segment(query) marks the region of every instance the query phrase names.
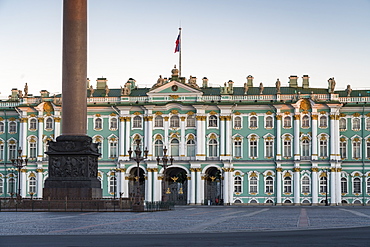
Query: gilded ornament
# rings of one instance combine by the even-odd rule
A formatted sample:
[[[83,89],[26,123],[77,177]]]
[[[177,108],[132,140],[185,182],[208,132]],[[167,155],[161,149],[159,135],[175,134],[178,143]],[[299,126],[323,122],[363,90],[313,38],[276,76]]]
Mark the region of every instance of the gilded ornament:
[[[101,114],[95,114],[95,117],[101,117]]]
[[[296,167],[294,169],[293,167],[293,172],[300,172],[300,168]]]
[[[196,172],[201,172],[202,169],[200,168],[196,168]]]
[[[301,115],[298,114],[294,115],[294,120],[300,120],[300,116]]]
[[[133,115],[137,116],[142,114],[139,112],[134,112]]]
[[[289,115],[292,114],[288,111],[285,111],[284,113],[285,115]]]
[[[312,115],[311,116],[312,120],[318,120],[318,115],[316,114]]]
[[[190,140],[194,140],[194,135],[190,134],[187,139]]]
[[[186,115],[192,115],[196,114],[192,111],[190,111],[186,113],[188,114]]]
[[[284,176],[285,177],[291,177],[291,173],[289,171],[285,173]]]
[[[0,116],[0,121],[3,121],[5,119],[1,117]]]
[[[27,171],[28,170],[24,168],[20,170],[22,173],[26,173]]]
[[[319,170],[319,168],[315,167],[311,168],[311,171],[314,172],[318,172]]]
[[[171,109],[171,114],[178,114],[179,113],[178,110],[174,110],[176,109],[172,110]]]
[[[272,176],[273,175],[271,171],[267,172],[266,176]]]
[[[14,121],[17,120],[13,117],[10,117],[9,120],[10,121]]]
[[[212,139],[217,139],[216,135],[213,133],[212,133],[209,138]]]
[[[282,172],[283,170],[283,168],[279,167],[277,167],[276,170],[278,172]]]
[[[256,112],[251,112],[250,114],[251,116],[256,115],[257,115]]]
[[[179,95],[170,95],[169,94],[170,98],[174,99],[178,99],[179,97]]]
[[[306,114],[310,113],[306,110],[301,112],[303,113],[301,114]]]
[[[182,117],[184,116],[180,117],[181,122],[182,121],[185,121],[186,119],[186,117]]]
[[[250,175],[250,177],[258,177],[258,174],[257,176],[256,172],[253,171]]]
[[[214,111],[209,112],[210,115],[216,115],[218,114]]]
[[[276,119],[279,120],[283,119],[282,118],[282,116],[280,115],[276,115]]]
[[[162,136],[158,134],[157,134],[155,138],[155,140],[162,140]]]
[[[125,121],[125,117],[119,117],[120,122],[124,122]]]
[[[353,116],[356,117],[360,117],[360,113],[354,113]]]
[[[346,114],[342,113],[340,113],[339,116],[342,117],[346,117]]]
[[[242,114],[238,111],[234,112],[235,115],[240,115]]]
[[[304,99],[301,101],[300,108],[300,109],[304,110],[308,111],[307,110],[311,109],[311,105],[309,100],[308,99]]]
[[[44,118],[43,117],[39,117],[38,120],[40,122],[44,122]]]
[[[37,176],[32,172],[31,172],[28,177],[30,178],[33,177],[35,178]]]
[[[274,114],[270,111],[267,111],[266,114],[267,115],[271,115]]]
[[[162,115],[163,113],[159,111],[155,112],[155,115]]]
[[[153,168],[153,172],[158,172],[158,168]]]

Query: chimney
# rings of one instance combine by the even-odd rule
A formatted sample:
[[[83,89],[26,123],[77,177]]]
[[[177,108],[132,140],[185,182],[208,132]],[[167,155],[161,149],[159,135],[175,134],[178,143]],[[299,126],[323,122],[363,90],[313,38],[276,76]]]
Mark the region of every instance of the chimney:
[[[249,75],[247,78],[247,86],[249,87],[253,87],[253,78],[254,80],[253,76]]]
[[[292,87],[297,88],[298,86],[297,81],[298,77],[294,75],[291,75],[289,78],[289,87]]]
[[[309,78],[311,78],[307,75],[303,75],[302,79],[303,77],[303,82],[302,87],[306,89],[309,88]]]
[[[97,81],[97,84],[96,89],[105,89],[105,88],[107,84],[107,79],[105,78],[99,78],[95,81]]]
[[[203,82],[202,86],[203,88],[207,88],[208,86],[208,81],[207,77],[204,77],[202,80]]]
[[[41,90],[40,93],[42,98],[44,98],[47,97],[45,98],[49,97],[49,92],[46,90]]]

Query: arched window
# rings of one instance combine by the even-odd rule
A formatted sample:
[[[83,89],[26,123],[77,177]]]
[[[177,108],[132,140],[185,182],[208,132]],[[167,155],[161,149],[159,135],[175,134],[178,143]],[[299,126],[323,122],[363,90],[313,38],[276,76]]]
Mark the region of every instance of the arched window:
[[[31,138],[29,141],[29,158],[31,159],[35,159],[37,156],[37,143],[35,138]]]
[[[267,116],[269,117],[266,117],[265,122],[265,128],[273,128],[273,118],[271,116]]]
[[[17,126],[15,121],[11,121],[9,124],[9,133],[16,133],[17,131]]]
[[[346,140],[341,140],[340,143],[340,151],[341,159],[346,159],[347,157],[347,144]]]
[[[172,139],[170,145],[171,151],[170,155],[171,153],[171,156],[175,156],[175,157],[179,156],[179,143],[178,139]]]
[[[327,117],[325,116],[320,116],[319,121],[319,127],[322,128],[327,128],[328,124],[327,126]]]
[[[188,115],[187,120],[187,127],[195,127],[195,116],[193,115]]]
[[[327,138],[324,136],[323,135],[320,139],[319,144],[319,156],[322,157],[327,157],[328,155],[327,151],[328,147],[327,142]]]
[[[94,129],[99,130],[103,129],[102,128],[102,119],[100,118],[96,118],[95,120]]]
[[[341,193],[345,193],[344,194],[348,193],[348,190],[347,179],[343,177],[341,179]]]
[[[309,121],[309,117],[306,115],[305,114],[302,118],[302,128],[308,128],[310,126]]]
[[[288,176],[284,178],[284,193],[290,194],[291,192],[292,194],[292,181],[291,177],[288,177]]]
[[[5,126],[4,122],[0,122],[0,133],[3,133],[4,131]]]
[[[249,182],[249,193],[258,193],[258,179],[255,177],[250,177]]]
[[[178,128],[179,126],[179,117],[176,115],[175,115],[171,117],[170,120],[170,127],[174,128]]]
[[[242,143],[240,138],[236,139],[234,141],[234,156],[239,158],[242,157],[241,150],[242,152]]]
[[[139,116],[135,116],[133,119],[133,128],[142,128],[142,118]]]
[[[257,117],[255,116],[251,116],[249,119],[249,127],[252,128],[257,128]]]
[[[241,128],[241,117],[238,116],[234,118],[234,128]]]
[[[50,130],[54,129],[53,128],[53,121],[51,117],[47,117],[49,118],[46,118],[45,125],[45,129]]]
[[[252,158],[257,158],[258,156],[258,151],[257,149],[258,143],[256,138],[251,138],[249,141],[249,156]]]
[[[327,186],[328,180],[327,182],[327,177],[323,177],[325,176],[321,177],[320,176],[319,184],[320,182],[320,187],[319,189],[320,193],[327,193]]]
[[[16,145],[15,141],[10,141],[8,147],[9,152],[8,159],[9,160],[16,159],[17,157],[17,153],[16,155],[17,149],[17,143]]]
[[[236,176],[234,179],[234,192],[237,193],[241,193],[242,191],[242,178],[240,176]]]
[[[306,176],[305,175],[302,179],[302,193],[310,193],[310,179]]]
[[[209,118],[209,127],[217,127],[217,116],[213,115],[212,114]]]
[[[114,195],[116,192],[116,183],[117,185],[116,181],[116,177],[110,177],[109,186],[109,193]]]
[[[358,159],[361,158],[361,143],[359,139],[360,138],[354,138],[354,140],[352,142],[352,156],[354,159]]]
[[[291,157],[292,154],[291,149],[292,151],[291,143],[291,139],[289,137],[285,137],[283,143],[283,155],[286,159],[287,158]]]
[[[291,121],[291,117],[289,116],[285,116],[287,117],[284,117],[283,127],[286,128],[291,128],[292,126]]]
[[[356,117],[357,118],[353,118],[352,123],[352,129],[355,130],[360,130],[361,128],[360,123],[360,119]]]
[[[208,147],[209,145],[209,155],[207,156],[212,157],[217,157],[218,155],[217,151],[218,149],[218,145],[217,140],[213,139],[212,138],[209,142]]]
[[[4,150],[4,144],[3,140],[0,139],[0,161],[4,160],[5,159]]]
[[[190,157],[195,157],[195,141],[191,139],[187,141],[187,156]]]
[[[117,158],[118,148],[118,144],[116,140],[112,138],[114,140],[110,140],[109,143],[109,149],[110,147],[109,153],[109,157],[112,158]]]
[[[34,193],[36,193],[36,178],[34,177],[30,177],[29,182],[29,194]]]
[[[37,120],[35,118],[31,118],[33,119],[30,119],[29,124],[29,129],[33,131],[37,130]]]
[[[8,194],[12,194],[11,195],[15,193],[15,180],[14,178],[10,178],[8,181]]]
[[[163,141],[161,140],[156,140],[154,144],[154,151],[155,157],[162,157],[163,155]]]
[[[163,117],[159,115],[155,117],[154,127],[163,127]]]
[[[361,182],[360,178],[354,178],[353,181],[353,193],[361,193]]]
[[[118,128],[118,121],[116,117],[114,117],[110,119],[110,129],[114,129],[114,130]]]
[[[273,178],[271,177],[267,177],[265,181],[265,193],[273,193]]]
[[[310,143],[308,139],[304,139],[302,142],[302,151],[301,156],[303,157],[307,157],[305,158],[309,157],[310,153]]]
[[[346,119],[344,118],[340,118],[339,123],[339,127],[341,131],[342,129],[342,131],[347,129],[346,126]]]
[[[268,158],[272,158],[273,156],[273,140],[272,138],[269,138],[265,139],[265,157]]]

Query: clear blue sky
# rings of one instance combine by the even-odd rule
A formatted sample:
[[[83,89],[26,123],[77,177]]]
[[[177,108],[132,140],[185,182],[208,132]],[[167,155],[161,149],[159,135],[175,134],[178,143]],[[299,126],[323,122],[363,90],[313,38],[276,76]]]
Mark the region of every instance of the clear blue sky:
[[[174,64],[178,64],[178,53],[173,54],[180,21],[183,29],[182,44],[182,76],[197,76],[199,85],[203,76],[207,76],[211,85],[218,86],[231,79],[237,87],[243,85],[248,75],[254,75],[256,87],[261,81],[265,86],[273,86],[278,77],[287,86],[288,77],[293,74],[301,77],[305,74],[310,75],[310,85],[314,87],[327,87],[327,78],[335,77],[338,89],[350,84],[355,88],[370,87],[370,0],[313,0],[309,1],[297,0],[207,0],[129,0],[88,0],[88,39],[88,75],[94,86],[97,77],[106,76],[110,88],[117,88],[125,83],[129,77],[135,78],[139,86],[150,86],[155,83],[159,75],[169,77]],[[29,84],[29,92],[38,95],[40,90],[45,89],[52,93],[61,92],[62,16],[62,0],[0,0],[0,74],[1,78],[0,97],[8,97],[12,88],[23,89],[25,82]]]

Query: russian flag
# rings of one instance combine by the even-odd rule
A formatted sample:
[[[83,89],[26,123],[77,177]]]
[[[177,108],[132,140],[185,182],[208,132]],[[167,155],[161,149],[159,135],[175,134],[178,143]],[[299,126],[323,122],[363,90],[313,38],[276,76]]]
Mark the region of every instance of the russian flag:
[[[180,45],[181,35],[180,37],[181,33],[179,33],[175,43],[176,45],[174,53],[179,52],[180,52]]]

